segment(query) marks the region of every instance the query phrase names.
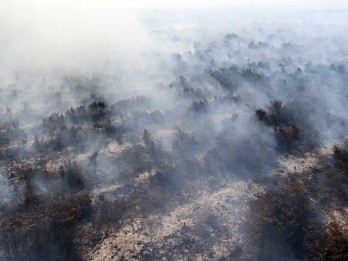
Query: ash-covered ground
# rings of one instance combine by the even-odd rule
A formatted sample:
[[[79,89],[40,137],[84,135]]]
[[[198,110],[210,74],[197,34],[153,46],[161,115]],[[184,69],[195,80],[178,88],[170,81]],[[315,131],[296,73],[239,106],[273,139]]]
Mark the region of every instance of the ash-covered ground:
[[[0,30],[7,40],[0,40],[3,52],[0,56],[0,260],[277,260],[348,260],[348,107],[346,102],[348,95],[348,16],[346,11],[254,11],[250,10],[144,11],[131,14],[103,9],[92,10],[93,17],[76,17],[76,10],[22,14],[0,11]]]

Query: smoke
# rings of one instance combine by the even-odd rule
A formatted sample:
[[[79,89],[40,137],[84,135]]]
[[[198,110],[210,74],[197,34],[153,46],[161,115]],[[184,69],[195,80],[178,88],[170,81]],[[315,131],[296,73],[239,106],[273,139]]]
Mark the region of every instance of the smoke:
[[[156,1],[149,1],[149,8],[141,7],[138,2],[106,1],[48,1],[6,2],[0,12],[0,75],[1,171],[0,188],[4,187],[0,195],[25,207],[49,203],[59,198],[84,191],[94,197],[93,209],[97,213],[103,206],[96,198],[101,195],[100,188],[113,193],[108,200],[118,202],[117,194],[124,195],[121,209],[142,217],[163,207],[166,203],[175,205],[177,197],[188,194],[195,196],[206,193],[206,186],[213,178],[221,183],[239,181],[252,183],[260,177],[270,177],[282,158],[291,155],[302,156],[343,138],[346,134],[348,119],[346,100],[348,49],[346,43],[348,36],[346,11],[281,9],[271,1],[266,2],[275,9],[220,9],[196,8],[197,1],[160,4]],[[217,1],[216,6],[225,6],[226,1]],[[313,1],[305,1],[306,7],[314,6]],[[133,209],[132,200],[137,202],[137,207]],[[132,9],[136,3],[140,10]],[[236,203],[236,210],[243,207]],[[251,5],[257,1],[246,1]]]
[[[136,19],[133,13],[110,3],[106,4],[96,1],[84,4],[65,1],[45,1],[41,2],[31,1],[26,2],[14,1],[1,10],[0,18],[3,37],[1,42],[2,54],[1,58],[3,67],[9,70],[29,70],[33,71],[52,70],[64,72],[84,72],[93,70],[98,71],[103,69],[109,62],[121,69],[134,71],[143,70],[146,66],[141,60],[140,55],[151,48],[151,44],[142,25]]]
[[[256,119],[255,110],[267,107],[271,100],[283,100],[288,111],[285,128],[294,125],[303,133],[302,145],[307,143],[324,144],[345,135],[345,125],[348,119],[344,102],[345,93],[347,50],[344,39],[348,37],[345,23],[340,20],[344,13],[337,11],[280,11],[275,16],[268,11],[260,12],[233,9],[212,11],[208,9],[197,11],[188,10],[184,11],[134,11],[117,2],[94,1],[84,4],[65,1],[29,2],[22,4],[17,1],[5,4],[0,14],[2,36],[1,45],[2,108],[11,107],[15,117],[26,124],[33,120],[37,124],[52,112],[65,113],[70,107],[87,106],[93,101],[92,96],[104,101],[124,115],[116,119],[139,135],[146,128],[158,135],[165,148],[170,151],[174,139],[172,135],[161,136],[161,131],[171,131],[179,127],[187,130],[200,143],[199,154],[211,153],[224,143],[243,149],[243,144],[235,145],[240,140],[249,140],[245,144],[255,144],[257,153],[267,146],[271,155],[279,150],[277,143],[279,133],[272,133],[271,129],[266,130]],[[29,140],[42,133],[36,128],[25,130]],[[226,148],[231,157],[235,157],[233,152]],[[233,138],[229,137],[228,132],[233,132]],[[274,164],[266,160],[263,164]]]

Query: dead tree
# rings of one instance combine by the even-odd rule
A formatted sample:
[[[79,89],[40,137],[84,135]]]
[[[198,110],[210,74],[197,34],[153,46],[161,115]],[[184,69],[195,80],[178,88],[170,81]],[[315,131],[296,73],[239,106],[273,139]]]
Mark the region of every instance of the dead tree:
[[[96,151],[89,157],[90,165],[92,165],[94,168],[94,176],[96,176],[97,170],[97,160],[98,152]]]

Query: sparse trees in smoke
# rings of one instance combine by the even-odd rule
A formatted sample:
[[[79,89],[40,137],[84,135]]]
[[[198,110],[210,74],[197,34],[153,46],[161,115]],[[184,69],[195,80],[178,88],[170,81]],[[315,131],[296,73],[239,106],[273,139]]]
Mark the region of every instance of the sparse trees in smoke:
[[[344,73],[346,68],[345,69],[345,64],[342,62],[335,64],[331,64],[331,69],[336,72],[340,73]]]
[[[144,129],[143,136],[143,141],[146,147],[149,148],[150,153],[153,157],[155,154],[155,142],[153,138],[147,129]]]
[[[63,177],[66,179],[66,183],[69,189],[74,192],[82,190],[85,186],[85,182],[81,168],[78,165],[75,161],[70,161],[69,159],[64,165],[64,169],[65,169]]]
[[[222,31],[209,38],[212,32],[190,23],[168,26],[172,19],[166,14],[166,23],[154,23],[156,28],[148,31],[150,50],[144,50],[145,59],[136,59],[138,50],[133,52],[125,64],[108,55],[106,63],[93,62],[91,70],[77,62],[80,68],[69,70],[75,63],[64,64],[64,69],[19,71],[6,80],[7,69],[1,74],[0,99],[0,190],[4,200],[0,200],[0,260],[32,260],[137,259],[158,260],[163,259],[239,260],[348,260],[348,233],[344,223],[348,194],[348,148],[338,140],[332,155],[314,150],[322,139],[323,143],[342,136],[348,123],[345,102],[347,76],[345,62],[338,62],[346,50],[338,34],[324,34],[320,41],[310,33],[299,40],[307,28],[274,27],[273,23],[237,30],[239,35]],[[160,48],[153,53],[152,36],[158,39],[175,39],[169,48],[159,43]],[[247,220],[245,230],[237,219]],[[254,104],[266,104],[254,112]],[[139,62],[141,67],[132,68],[133,62]],[[108,249],[114,257],[104,257]],[[175,222],[169,228],[165,222]],[[186,127],[172,128],[173,124]],[[110,241],[114,247],[105,247]],[[91,55],[98,57],[98,50]],[[124,239],[130,244],[121,244]]]
[[[195,137],[195,136],[189,134],[189,133],[185,128],[177,127],[175,130],[173,144],[172,146],[174,150],[180,153],[185,153],[185,154],[194,152],[197,148],[198,147],[198,143]]]
[[[288,108],[283,101],[279,100],[272,100],[265,110],[263,109],[259,109],[255,111],[258,120],[267,126],[272,127],[274,130],[275,135],[278,141],[279,147],[280,149],[284,149],[290,151],[294,151],[297,149],[302,149],[309,150],[317,145],[313,137],[315,136],[309,124],[306,120],[305,112],[297,112],[296,104],[292,106],[296,108]]]

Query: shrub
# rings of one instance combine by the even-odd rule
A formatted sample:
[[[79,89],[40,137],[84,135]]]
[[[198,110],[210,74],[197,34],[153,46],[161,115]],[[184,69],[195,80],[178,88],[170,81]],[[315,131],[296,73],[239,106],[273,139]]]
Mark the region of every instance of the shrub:
[[[245,68],[241,70],[240,74],[242,78],[254,83],[261,81],[264,79],[264,75],[258,72],[254,69],[250,68]]]
[[[46,139],[35,137],[34,144],[33,143],[34,148],[41,152],[45,152],[49,149],[59,151],[69,146],[75,146],[85,141],[87,133],[83,128],[79,126],[77,127],[73,126],[69,128],[64,125],[60,127],[60,128],[56,130],[52,130],[49,134],[48,138]]]
[[[87,111],[84,106],[80,106],[75,109],[73,108],[69,108],[71,109],[67,110],[65,114],[66,118],[70,119],[71,122],[77,124],[83,123],[89,120],[90,119]]]
[[[100,120],[104,119],[110,114],[110,110],[107,104],[107,103],[102,100],[100,101],[95,101],[88,106],[88,112],[93,121],[96,122]]]
[[[31,208],[19,209],[15,209],[1,215],[0,238],[0,258],[3,260],[63,260],[80,260],[79,256],[76,250],[74,241],[75,235],[75,227],[79,221],[87,215],[90,211],[91,200],[87,194],[78,194],[56,201],[50,202],[47,204],[35,206]]]
[[[340,169],[346,171],[344,172],[348,172],[348,153],[345,149],[341,148],[337,145],[336,144],[333,148],[333,157],[335,164],[336,167]]]
[[[167,192],[173,186],[172,181],[173,169],[171,166],[167,165],[162,165],[164,166],[159,166],[159,167],[155,169],[155,174],[150,176],[149,181],[149,186],[150,188],[166,190]]]
[[[65,126],[65,119],[63,115],[61,114],[56,113],[52,113],[52,114],[48,116],[49,117],[43,119],[42,125],[44,129],[51,131],[58,129],[64,126]]]
[[[239,67],[235,66],[232,66],[228,68],[221,68],[218,70],[209,72],[212,77],[225,89],[232,92],[236,90],[240,83],[241,78],[239,74]]]
[[[262,260],[278,260],[291,259],[292,255],[297,259],[302,260],[309,256],[310,252],[307,246],[317,239],[311,235],[312,226],[318,227],[314,216],[314,212],[311,206],[307,191],[301,182],[297,181],[293,181],[288,185],[280,185],[275,190],[267,191],[251,203],[250,209],[251,211],[250,216],[251,222],[250,226],[253,239],[257,245],[259,255]]]
[[[10,144],[12,140],[20,138],[25,139],[26,137],[23,131],[19,129],[19,123],[17,120],[13,119],[13,120],[6,122],[0,125],[0,146],[6,145]]]
[[[196,140],[195,136],[191,136],[186,129],[178,127],[175,130],[173,144],[172,146],[175,151],[180,153],[184,153],[185,154],[194,152],[197,149],[198,143]]]
[[[327,239],[325,243],[324,260],[332,260],[339,261],[348,260],[348,229],[344,228],[336,223],[332,222],[331,221],[328,225]]]
[[[346,68],[345,69],[345,65],[342,61],[341,63],[335,64],[331,64],[331,69],[336,72],[340,73],[344,73]]]
[[[85,182],[83,177],[81,168],[79,167],[75,161],[71,161],[69,160],[64,164],[65,166],[64,176],[65,178],[69,189],[73,191],[78,191],[82,190],[85,186]]]
[[[348,195],[347,191],[348,187],[348,151],[336,145],[333,148],[333,158],[334,168],[331,166],[329,166],[326,172],[327,178],[327,185],[331,191],[330,196],[338,200],[343,204],[347,204]]]
[[[208,104],[207,100],[203,99],[205,100],[202,100],[198,102],[194,101],[191,105],[189,109],[191,111],[197,113],[206,113],[208,109],[207,110]]]
[[[278,138],[278,142],[280,145],[281,146],[287,148],[294,148],[295,144],[295,142],[300,140],[300,132],[298,128],[294,125],[287,125],[289,126],[285,126],[279,127],[279,126],[275,128],[276,137]]]
[[[120,170],[119,175],[120,179],[124,182],[128,182],[138,175],[140,173],[151,170],[153,166],[153,162],[147,154],[144,146],[140,145],[135,145],[122,152],[121,156],[116,160],[120,165]]]

